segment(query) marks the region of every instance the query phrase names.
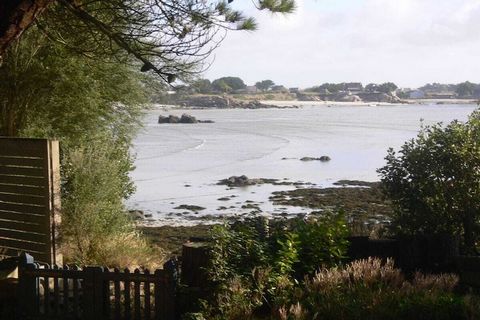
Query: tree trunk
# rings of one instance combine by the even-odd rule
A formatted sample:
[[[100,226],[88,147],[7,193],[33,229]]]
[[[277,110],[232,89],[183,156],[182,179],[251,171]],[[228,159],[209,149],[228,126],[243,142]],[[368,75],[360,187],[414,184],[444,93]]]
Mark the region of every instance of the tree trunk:
[[[36,19],[53,0],[11,0],[7,1],[0,1],[0,59],[4,54],[9,45],[21,35]]]

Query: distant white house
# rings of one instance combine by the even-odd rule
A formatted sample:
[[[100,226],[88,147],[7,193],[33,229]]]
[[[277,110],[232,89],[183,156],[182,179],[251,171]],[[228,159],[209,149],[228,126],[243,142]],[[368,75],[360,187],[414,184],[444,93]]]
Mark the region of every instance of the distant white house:
[[[410,99],[421,99],[425,98],[425,92],[417,89],[417,90],[410,91],[409,96]]]
[[[433,90],[426,90],[425,93],[425,97],[431,99],[452,99],[457,97],[457,95],[454,91],[450,91],[446,90],[445,91]]]

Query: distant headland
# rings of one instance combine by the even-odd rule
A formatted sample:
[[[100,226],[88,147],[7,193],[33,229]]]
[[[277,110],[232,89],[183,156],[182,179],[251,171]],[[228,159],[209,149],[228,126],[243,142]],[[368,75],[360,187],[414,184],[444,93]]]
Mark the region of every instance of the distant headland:
[[[437,83],[427,84],[418,88],[399,88],[395,83],[389,82],[378,84],[372,83],[365,85],[359,82],[327,83],[303,89],[298,87],[288,88],[282,85],[275,84],[272,80],[263,80],[251,85],[246,85],[242,79],[237,77],[223,77],[212,81],[205,79],[200,79],[188,84],[178,86],[173,90],[158,95],[153,102],[191,108],[272,108],[285,107],[286,103],[277,103],[288,101],[292,105],[294,101],[303,102],[345,103],[362,105],[389,104],[406,104],[410,103],[419,104],[425,103],[476,104],[480,101],[480,84],[473,83],[468,81],[457,84],[443,84]]]

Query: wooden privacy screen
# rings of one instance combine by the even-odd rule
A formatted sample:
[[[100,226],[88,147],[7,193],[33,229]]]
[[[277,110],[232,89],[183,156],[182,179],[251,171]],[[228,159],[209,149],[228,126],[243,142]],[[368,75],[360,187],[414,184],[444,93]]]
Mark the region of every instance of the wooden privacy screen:
[[[0,256],[16,256],[22,251],[27,252],[33,256],[35,260],[47,263],[59,263],[55,249],[56,227],[59,223],[60,195],[59,150],[58,141],[42,139],[0,138]]]

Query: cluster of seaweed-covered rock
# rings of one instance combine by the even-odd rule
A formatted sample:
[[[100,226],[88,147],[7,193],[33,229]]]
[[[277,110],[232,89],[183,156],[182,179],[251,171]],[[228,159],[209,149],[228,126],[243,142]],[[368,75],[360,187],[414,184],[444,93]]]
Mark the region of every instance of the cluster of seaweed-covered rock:
[[[213,121],[211,120],[197,120],[194,116],[187,114],[182,114],[182,116],[180,117],[174,115],[164,116],[160,115],[158,119],[158,123],[161,124],[167,123],[172,124],[180,123],[184,124],[205,123],[213,123]]]
[[[304,161],[316,161],[327,162],[331,160],[332,159],[328,156],[325,155],[318,157],[303,157],[299,160]]]
[[[232,176],[228,178],[218,181],[217,185],[225,185],[232,188],[237,187],[243,187],[248,186],[266,184],[277,185],[291,185],[296,186],[307,185],[312,184],[301,181],[294,182],[286,180],[273,179],[269,178],[249,178],[244,175],[239,176]]]

